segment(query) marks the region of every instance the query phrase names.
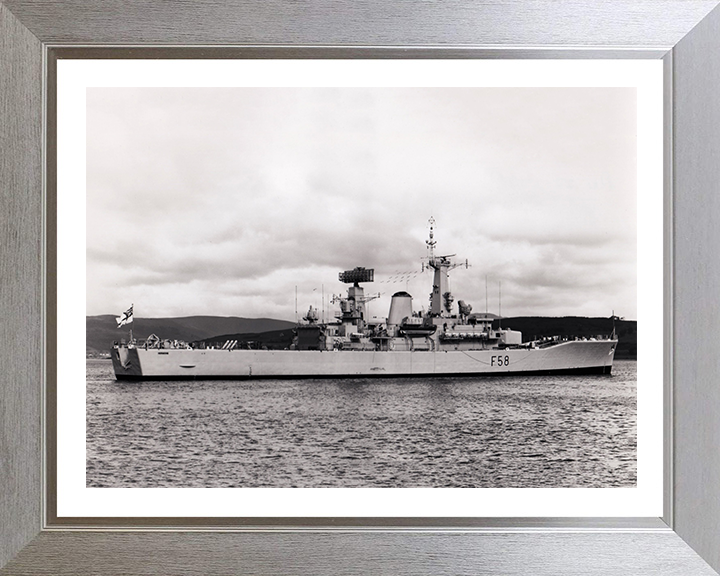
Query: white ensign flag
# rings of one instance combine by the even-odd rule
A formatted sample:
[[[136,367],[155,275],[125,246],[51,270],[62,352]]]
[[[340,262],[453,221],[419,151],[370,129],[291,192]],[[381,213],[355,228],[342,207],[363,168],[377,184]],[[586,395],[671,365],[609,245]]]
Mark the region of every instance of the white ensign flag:
[[[129,309],[124,312],[121,316],[116,318],[117,328],[130,323],[133,322],[133,309],[134,303]]]

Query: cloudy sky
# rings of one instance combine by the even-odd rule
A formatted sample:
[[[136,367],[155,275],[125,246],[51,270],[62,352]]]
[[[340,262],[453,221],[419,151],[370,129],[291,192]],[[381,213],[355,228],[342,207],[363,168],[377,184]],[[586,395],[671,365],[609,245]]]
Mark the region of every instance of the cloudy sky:
[[[295,319],[295,286],[300,314],[346,289],[337,279],[337,272],[357,266],[374,267],[376,281],[365,290],[383,295],[369,306],[372,315],[385,316],[391,293],[406,289],[414,296],[415,309],[427,309],[432,275],[420,272],[430,216],[435,218],[439,254],[454,253],[471,267],[451,271],[451,290],[478,311],[485,310],[487,276],[489,311],[498,312],[498,283],[502,283],[502,315],[619,315],[636,319],[636,218],[636,92],[630,88],[136,88],[90,88],[87,93],[87,315],[119,313],[132,303],[139,317],[214,315]]]

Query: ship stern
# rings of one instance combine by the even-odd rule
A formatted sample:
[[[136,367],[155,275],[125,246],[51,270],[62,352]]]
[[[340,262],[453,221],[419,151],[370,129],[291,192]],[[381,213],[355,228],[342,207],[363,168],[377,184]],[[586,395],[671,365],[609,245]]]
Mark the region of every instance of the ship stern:
[[[139,379],[143,377],[139,356],[136,348],[129,348],[126,346],[118,346],[111,349],[111,358],[115,375],[117,380],[126,379]]]

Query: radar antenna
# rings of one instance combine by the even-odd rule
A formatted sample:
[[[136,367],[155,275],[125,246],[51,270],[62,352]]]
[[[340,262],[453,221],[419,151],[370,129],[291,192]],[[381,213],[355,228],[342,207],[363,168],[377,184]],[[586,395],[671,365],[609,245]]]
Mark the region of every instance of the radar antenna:
[[[339,273],[339,281],[348,284],[353,284],[348,289],[347,297],[333,295],[332,299],[332,303],[340,302],[341,308],[341,319],[343,323],[349,323],[354,325],[357,331],[363,331],[366,314],[366,303],[380,297],[381,294],[365,296],[363,287],[359,286],[361,282],[374,282],[374,269],[367,269],[363,267],[357,267],[352,270],[348,270]]]

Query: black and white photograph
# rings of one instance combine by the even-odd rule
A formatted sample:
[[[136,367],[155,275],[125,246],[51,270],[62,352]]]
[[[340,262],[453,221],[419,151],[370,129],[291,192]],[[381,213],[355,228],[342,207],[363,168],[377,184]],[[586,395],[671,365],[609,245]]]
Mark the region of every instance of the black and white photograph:
[[[638,224],[638,91],[631,87],[321,87],[155,88],[87,88],[86,229],[86,486],[90,488],[635,488],[638,484],[637,416]]]

